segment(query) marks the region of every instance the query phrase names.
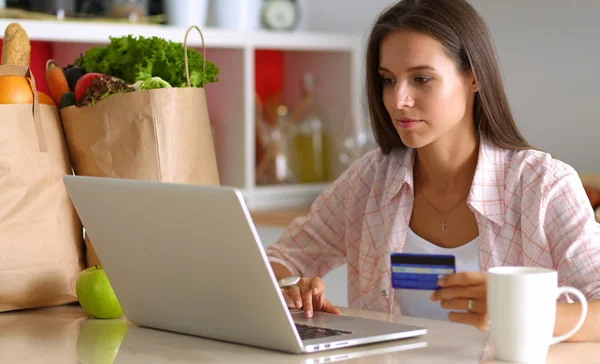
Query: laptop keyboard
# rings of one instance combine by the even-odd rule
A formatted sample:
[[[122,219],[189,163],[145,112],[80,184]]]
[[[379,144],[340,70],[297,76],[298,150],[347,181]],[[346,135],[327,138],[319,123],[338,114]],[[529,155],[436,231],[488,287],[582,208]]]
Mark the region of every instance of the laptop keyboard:
[[[296,323],[296,327],[299,334],[302,340],[314,339],[328,337],[345,334],[351,334],[352,332],[345,331],[318,327],[314,326],[310,326]]]

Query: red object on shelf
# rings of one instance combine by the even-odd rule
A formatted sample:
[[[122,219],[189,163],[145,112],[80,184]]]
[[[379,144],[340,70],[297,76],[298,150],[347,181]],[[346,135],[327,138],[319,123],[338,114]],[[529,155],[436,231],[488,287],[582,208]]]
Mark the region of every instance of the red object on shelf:
[[[276,50],[255,50],[255,88],[256,94],[259,99],[258,101],[263,109],[263,115],[266,119],[266,122],[272,124],[276,122],[273,110],[265,112],[264,108],[273,109],[273,104],[277,102],[282,96],[284,77],[283,61],[284,52]],[[255,137],[255,154],[257,163],[263,158],[265,151],[260,147],[258,136]]]
[[[45,80],[45,66],[47,60],[53,57],[52,52],[52,47],[49,42],[31,41],[31,56],[30,67],[35,78],[37,90],[50,95],[49,89]],[[0,58],[2,53],[2,39],[0,39]]]
[[[276,50],[256,50],[255,55],[255,85],[256,91],[262,102],[268,97],[281,92],[283,88],[283,52]]]

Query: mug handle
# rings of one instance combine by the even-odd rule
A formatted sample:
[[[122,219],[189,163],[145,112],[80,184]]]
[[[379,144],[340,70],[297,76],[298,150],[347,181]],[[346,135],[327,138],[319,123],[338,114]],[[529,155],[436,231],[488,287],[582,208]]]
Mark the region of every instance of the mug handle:
[[[550,345],[553,345],[568,339],[576,333],[582,326],[587,315],[588,305],[587,301],[584,295],[578,290],[572,287],[559,287],[557,297],[564,293],[570,293],[576,296],[579,300],[581,304],[582,311],[580,315],[579,319],[575,327],[568,332],[562,335],[552,338]]]

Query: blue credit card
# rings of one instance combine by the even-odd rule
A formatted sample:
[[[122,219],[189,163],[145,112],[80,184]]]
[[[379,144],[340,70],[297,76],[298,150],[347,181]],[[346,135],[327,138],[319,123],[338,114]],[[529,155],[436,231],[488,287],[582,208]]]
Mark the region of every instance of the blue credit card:
[[[391,259],[392,285],[394,289],[436,290],[440,288],[437,284],[438,279],[444,276],[454,274],[456,271],[454,255],[438,255],[424,254],[402,253],[392,253],[390,259]]]

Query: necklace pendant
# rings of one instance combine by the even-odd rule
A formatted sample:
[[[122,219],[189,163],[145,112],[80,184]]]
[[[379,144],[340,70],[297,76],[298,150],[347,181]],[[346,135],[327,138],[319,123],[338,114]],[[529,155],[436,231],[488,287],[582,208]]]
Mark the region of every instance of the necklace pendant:
[[[441,229],[443,231],[445,231],[445,226],[446,228],[447,224],[445,221],[445,217],[443,216],[442,216]]]

